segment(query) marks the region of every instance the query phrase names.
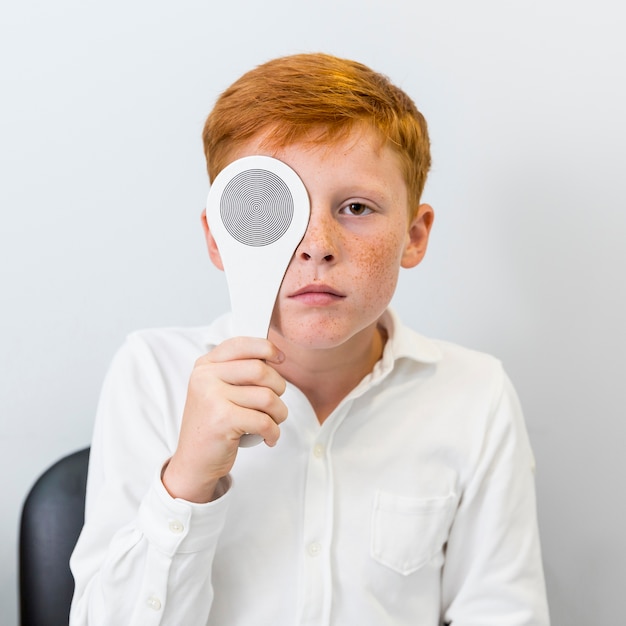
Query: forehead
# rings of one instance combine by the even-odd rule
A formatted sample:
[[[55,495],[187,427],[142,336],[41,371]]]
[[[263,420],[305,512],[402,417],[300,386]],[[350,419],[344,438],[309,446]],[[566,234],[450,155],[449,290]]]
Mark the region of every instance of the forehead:
[[[345,172],[349,169],[361,168],[364,174],[378,178],[378,174],[388,179],[389,183],[399,183],[404,186],[406,182],[400,156],[389,144],[387,140],[375,129],[364,125],[358,125],[338,136],[330,137],[322,130],[312,131],[304,138],[287,144],[278,142],[272,130],[260,133],[232,149],[228,156],[228,163],[245,156],[258,155],[270,156],[283,161],[298,172],[298,166],[316,164],[320,167],[327,166]]]

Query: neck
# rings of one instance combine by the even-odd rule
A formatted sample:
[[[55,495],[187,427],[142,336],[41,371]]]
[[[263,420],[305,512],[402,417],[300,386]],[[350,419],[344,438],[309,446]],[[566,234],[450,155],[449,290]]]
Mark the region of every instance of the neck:
[[[341,346],[327,349],[319,349],[301,348],[288,343],[285,339],[270,332],[270,338],[287,356],[283,363],[274,367],[285,379],[296,386],[304,393],[311,404],[321,424],[348,394],[365,376],[371,372],[375,364],[381,357],[386,340],[386,332],[375,324],[359,332]]]

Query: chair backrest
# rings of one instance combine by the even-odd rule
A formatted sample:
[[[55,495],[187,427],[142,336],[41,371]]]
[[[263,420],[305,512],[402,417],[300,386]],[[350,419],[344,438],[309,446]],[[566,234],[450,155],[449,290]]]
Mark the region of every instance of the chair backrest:
[[[80,533],[84,520],[84,509],[89,447],[62,458],[43,473],[31,488],[23,506],[21,519],[19,547],[20,603],[21,626],[57,626],[68,623],[70,606],[74,588],[74,583],[69,566],[69,559]]]

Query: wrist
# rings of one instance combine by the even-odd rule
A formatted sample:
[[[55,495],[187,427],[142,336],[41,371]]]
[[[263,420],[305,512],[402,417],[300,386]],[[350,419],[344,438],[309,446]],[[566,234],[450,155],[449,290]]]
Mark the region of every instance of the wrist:
[[[177,498],[190,502],[200,504],[211,502],[224,494],[228,487],[221,483],[221,477],[209,478],[200,482],[197,479],[192,481],[188,479],[185,473],[180,471],[180,469],[172,456],[164,465],[161,472],[161,481],[168,494],[173,498]]]

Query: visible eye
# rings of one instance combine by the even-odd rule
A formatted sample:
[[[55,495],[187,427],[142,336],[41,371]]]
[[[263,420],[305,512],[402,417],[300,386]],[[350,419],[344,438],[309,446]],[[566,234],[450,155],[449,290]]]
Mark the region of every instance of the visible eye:
[[[357,202],[352,202],[343,207],[340,211],[340,213],[346,213],[351,215],[358,216],[367,215],[373,211],[367,205]]]

